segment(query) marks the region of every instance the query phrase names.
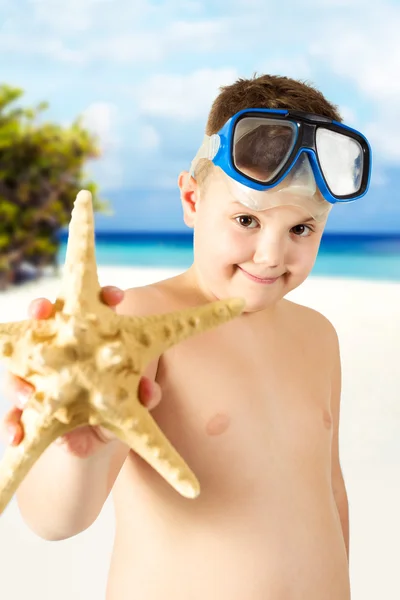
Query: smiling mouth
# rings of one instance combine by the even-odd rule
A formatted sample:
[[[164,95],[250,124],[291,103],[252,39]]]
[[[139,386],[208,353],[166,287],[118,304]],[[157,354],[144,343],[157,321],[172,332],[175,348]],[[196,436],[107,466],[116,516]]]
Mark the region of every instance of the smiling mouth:
[[[248,272],[244,269],[242,267],[238,266],[239,269],[250,279],[259,283],[267,284],[271,284],[275,282],[281,275],[277,276],[273,278],[262,278],[252,274]]]

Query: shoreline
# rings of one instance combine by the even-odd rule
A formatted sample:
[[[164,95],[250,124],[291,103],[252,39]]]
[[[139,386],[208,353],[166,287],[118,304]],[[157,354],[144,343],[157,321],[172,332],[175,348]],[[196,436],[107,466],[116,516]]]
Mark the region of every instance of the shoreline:
[[[159,267],[135,265],[134,266],[116,264],[106,265],[98,265],[97,267],[99,280],[101,285],[104,277],[110,274],[112,278],[120,279],[129,274],[138,276],[141,284],[141,280],[154,281],[178,274],[186,270],[186,267]],[[377,279],[373,277],[355,277],[351,275],[334,275],[310,274],[305,281],[299,287],[306,285],[308,281],[312,280],[325,281],[352,282],[383,285],[392,285],[396,286],[400,285],[399,280],[389,278],[385,279]],[[19,293],[24,290],[28,290],[32,287],[36,286],[53,284],[61,279],[64,265],[60,266],[58,275],[52,273],[50,269],[41,276],[24,282],[19,284],[14,284],[5,289],[0,291],[0,299],[5,296],[11,293]]]
[[[360,302],[360,306],[357,310],[364,311],[365,303],[362,297],[363,293],[377,304],[385,297],[385,314],[389,307],[390,313],[396,307],[400,311],[400,281],[365,279],[356,279],[351,277],[310,275],[300,286],[287,294],[285,298],[311,307],[325,314],[326,309],[329,313],[336,312],[335,305],[337,301],[342,305],[347,302]],[[46,297],[52,301],[57,294],[62,276],[63,266],[58,275],[52,274],[44,274],[41,278],[16,285],[0,292],[0,322],[14,320],[16,314],[26,317],[26,311],[31,300],[40,297]],[[178,268],[123,266],[100,266],[98,268],[98,277],[100,285],[114,285],[122,289],[144,286],[182,273],[184,269]]]

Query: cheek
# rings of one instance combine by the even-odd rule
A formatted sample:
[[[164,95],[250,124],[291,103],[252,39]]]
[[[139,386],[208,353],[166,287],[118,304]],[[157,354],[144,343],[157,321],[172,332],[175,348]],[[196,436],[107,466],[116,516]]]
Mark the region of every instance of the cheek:
[[[316,257],[318,252],[319,242],[316,243],[314,240],[307,240],[307,243],[302,244],[298,242],[292,246],[290,256],[290,263],[294,265],[296,271],[310,271],[314,265]]]
[[[253,245],[251,238],[247,233],[236,228],[233,223],[227,223],[221,232],[217,245],[218,251],[220,253],[221,259],[227,262],[236,264],[248,258]]]
[[[249,244],[249,236],[245,236],[246,232],[242,232],[231,223],[228,218],[212,218],[210,215],[210,219],[205,222],[202,220],[198,222],[198,227],[195,231],[195,237],[197,237],[197,247],[200,248],[203,255],[208,257],[212,257],[219,262],[228,264],[239,262],[242,258],[244,253],[251,245],[251,241]]]

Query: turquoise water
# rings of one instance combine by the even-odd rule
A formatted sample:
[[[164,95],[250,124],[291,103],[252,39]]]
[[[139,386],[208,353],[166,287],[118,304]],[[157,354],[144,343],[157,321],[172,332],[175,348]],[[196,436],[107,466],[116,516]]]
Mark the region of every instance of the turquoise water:
[[[331,234],[323,238],[318,256],[312,274],[318,276],[331,276],[392,281],[400,281],[400,237],[385,237],[362,235],[339,235]],[[96,239],[96,253],[98,265],[107,266],[124,266],[161,267],[185,269],[190,266],[193,257],[191,236],[186,234],[100,233]],[[59,259],[61,264],[65,261],[66,240],[64,235],[60,248]]]

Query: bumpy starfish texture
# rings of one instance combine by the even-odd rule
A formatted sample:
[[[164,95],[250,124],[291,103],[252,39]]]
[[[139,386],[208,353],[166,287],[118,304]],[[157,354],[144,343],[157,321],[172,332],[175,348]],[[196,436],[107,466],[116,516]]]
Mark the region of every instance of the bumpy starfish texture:
[[[164,435],[148,411],[140,402],[138,395],[139,381],[146,366],[173,345],[193,335],[215,327],[237,316],[242,312],[245,303],[240,299],[227,299],[171,313],[141,317],[118,315],[101,301],[95,254],[94,220],[91,193],[81,190],[75,201],[70,224],[67,252],[60,292],[55,302],[52,316],[45,320],[29,320],[0,324],[0,359],[12,373],[25,379],[34,385],[35,393],[28,401],[22,415],[24,438],[18,446],[8,446],[0,465],[0,515],[31,468],[48,446],[60,436],[82,425],[100,425],[107,428],[152,466],[159,474],[183,496],[194,499],[200,492],[199,482],[183,459]]]

